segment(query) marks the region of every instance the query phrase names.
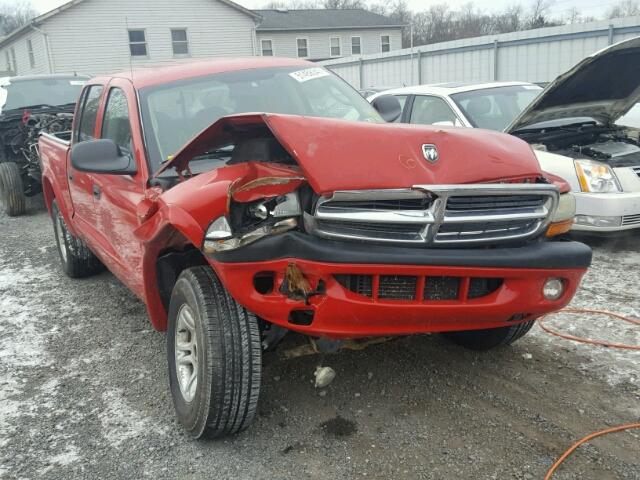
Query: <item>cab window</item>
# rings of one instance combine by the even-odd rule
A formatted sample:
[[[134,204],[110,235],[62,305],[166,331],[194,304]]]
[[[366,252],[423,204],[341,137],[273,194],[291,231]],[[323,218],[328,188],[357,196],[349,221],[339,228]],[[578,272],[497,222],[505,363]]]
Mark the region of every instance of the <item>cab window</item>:
[[[104,139],[111,139],[120,149],[122,155],[132,155],[132,139],[127,98],[123,90],[119,88],[112,88],[109,93],[105,109],[102,127],[102,133],[101,137]]]
[[[443,99],[433,96],[417,95],[414,100],[410,121],[410,123],[428,125],[436,124],[445,125],[460,125],[456,115],[451,108]]]
[[[97,85],[93,85],[86,88],[81,98],[81,102],[82,107],[80,111],[80,118],[78,124],[78,131],[74,133],[74,139],[79,142],[95,139],[95,133],[96,121],[100,103],[101,96],[103,91],[103,86]]]

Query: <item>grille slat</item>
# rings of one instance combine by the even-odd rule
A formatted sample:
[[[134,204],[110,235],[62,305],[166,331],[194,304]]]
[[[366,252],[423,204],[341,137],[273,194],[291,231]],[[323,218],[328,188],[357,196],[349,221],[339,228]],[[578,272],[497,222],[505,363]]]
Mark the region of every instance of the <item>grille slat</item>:
[[[466,196],[450,197],[447,203],[447,211],[482,211],[509,208],[526,208],[539,207],[544,204],[544,198],[539,195],[505,195],[501,196],[498,195],[494,196]]]
[[[635,214],[633,215],[629,215],[623,216],[622,223],[623,226],[635,225],[639,225],[640,223],[640,214]]]
[[[391,211],[412,210],[420,211],[429,208],[431,201],[431,197],[423,197],[425,198],[403,199],[373,200],[335,201],[325,207],[335,209],[358,210]]]

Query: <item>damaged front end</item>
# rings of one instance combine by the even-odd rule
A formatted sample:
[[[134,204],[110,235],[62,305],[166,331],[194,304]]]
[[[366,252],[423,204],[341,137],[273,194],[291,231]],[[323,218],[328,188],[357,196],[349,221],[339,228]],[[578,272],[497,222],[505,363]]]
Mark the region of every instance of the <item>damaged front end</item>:
[[[298,193],[294,191],[280,195],[275,194],[274,190],[279,190],[285,187],[296,187],[302,182],[302,178],[290,178],[273,177],[259,179],[237,188],[231,188],[229,194],[229,211],[227,215],[220,216],[213,221],[206,231],[202,248],[205,253],[212,254],[225,251],[234,250],[254,242],[264,237],[286,232],[297,228],[302,211]],[[256,201],[238,201],[238,198],[251,198],[257,194],[265,196]]]
[[[227,145],[235,146],[224,166],[198,176],[162,194],[166,202],[187,211],[201,228],[200,248],[233,299],[268,323],[311,335],[339,339],[499,327],[533,319],[563,306],[571,299],[592,256],[588,247],[570,242],[544,242],[545,236],[555,235],[574,216],[572,198],[545,179],[529,146],[515,138],[485,132],[427,129],[279,115],[249,114],[221,119],[199,135],[168,163],[180,173],[187,171],[190,159]],[[424,160],[421,145],[427,141],[438,145],[441,159],[434,165]],[[544,297],[544,287],[550,279],[560,279],[561,293],[555,298]],[[475,158],[478,162],[459,168],[464,158]]]

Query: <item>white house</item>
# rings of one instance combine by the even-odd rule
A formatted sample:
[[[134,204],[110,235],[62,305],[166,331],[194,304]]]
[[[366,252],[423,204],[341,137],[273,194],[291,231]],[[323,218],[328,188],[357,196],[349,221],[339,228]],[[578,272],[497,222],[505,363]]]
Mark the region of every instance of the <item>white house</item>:
[[[277,56],[306,58],[312,60],[320,60],[346,56],[382,53],[402,48],[402,26],[390,18],[361,9],[321,9],[299,10],[275,9],[271,10],[255,10],[263,18],[256,30],[259,54],[265,56]]]
[[[19,75],[50,73],[68,73],[101,74],[142,65],[156,64],[190,58],[222,56],[250,56],[257,55],[255,29],[261,18],[258,14],[228,0],[99,0],[74,0],[36,18],[27,25],[13,32],[0,41],[0,70],[10,70]]]

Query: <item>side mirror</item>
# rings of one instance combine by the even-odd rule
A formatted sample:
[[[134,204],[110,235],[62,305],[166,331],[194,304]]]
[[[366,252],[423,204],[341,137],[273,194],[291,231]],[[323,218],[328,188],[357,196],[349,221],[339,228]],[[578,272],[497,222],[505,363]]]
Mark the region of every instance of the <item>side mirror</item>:
[[[382,95],[377,97],[372,101],[372,105],[385,121],[390,123],[395,121],[402,115],[402,108],[398,99],[392,95]]]
[[[127,155],[122,155],[120,149],[113,140],[107,139],[98,139],[83,142],[73,145],[70,153],[71,163],[74,169],[85,172],[121,175],[131,175],[137,172],[136,164],[132,157]]]

